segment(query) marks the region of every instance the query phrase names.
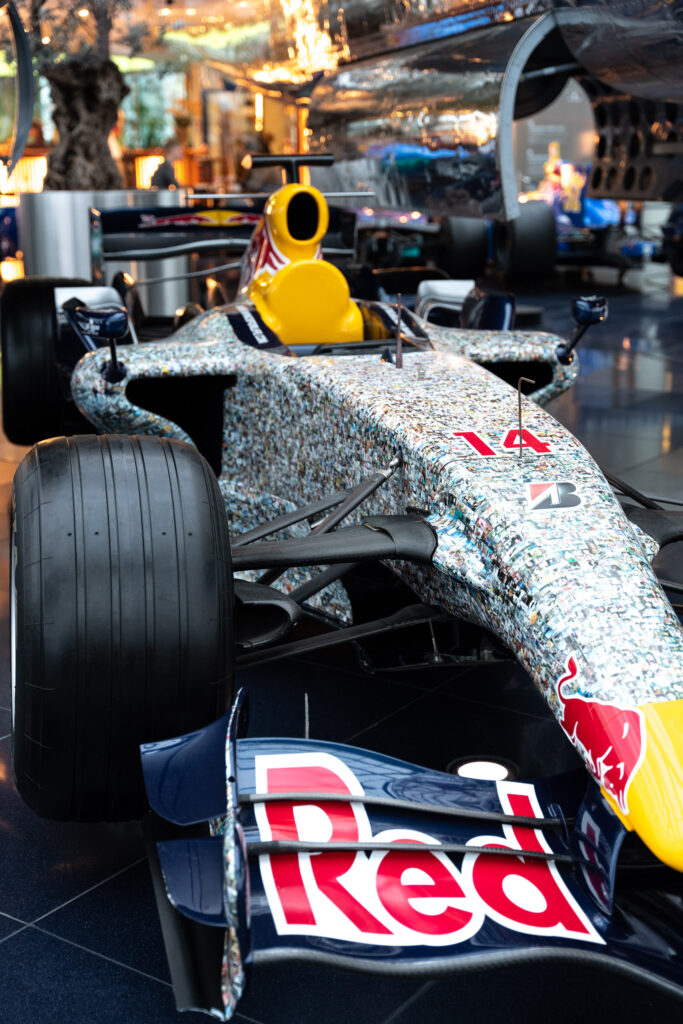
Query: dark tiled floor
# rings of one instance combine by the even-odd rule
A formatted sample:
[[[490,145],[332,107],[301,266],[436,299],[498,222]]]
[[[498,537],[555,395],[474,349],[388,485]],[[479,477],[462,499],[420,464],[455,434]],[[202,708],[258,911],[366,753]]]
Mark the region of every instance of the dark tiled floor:
[[[0,928],[0,1024],[161,1024],[208,1018],[176,1015],[139,826],[74,826],[40,821],[23,803],[12,786],[8,736],[10,696],[6,574],[0,575]],[[430,676],[361,675],[349,651],[327,656],[244,672],[242,680],[252,686],[250,729],[253,734],[301,735],[307,693],[312,736],[348,741],[443,769],[467,736],[483,752],[487,741],[500,751],[507,734],[534,730],[529,756],[572,760],[571,749],[558,746],[557,730],[545,734],[543,705],[513,666],[495,664],[475,695],[467,692],[467,670],[442,670]],[[660,1024],[680,1021],[680,1004],[667,1003],[634,983],[595,977],[585,968],[501,970],[481,978],[433,980],[391,979],[291,964],[256,967],[236,1020],[265,1024],[405,1024],[466,1021],[470,1024],[526,1024],[602,1019],[617,1007],[632,1020],[655,1014]],[[582,372],[574,389],[554,402],[550,410],[574,432],[603,466],[644,490],[683,502],[683,297],[673,297],[655,267],[646,293],[606,287],[611,303],[608,323],[592,329],[582,345]],[[546,329],[568,334],[570,297],[593,287],[558,281],[551,291],[523,298],[544,305]],[[7,569],[7,510],[13,466],[23,451],[0,439],[0,572]],[[661,559],[669,577],[679,572],[677,551]]]

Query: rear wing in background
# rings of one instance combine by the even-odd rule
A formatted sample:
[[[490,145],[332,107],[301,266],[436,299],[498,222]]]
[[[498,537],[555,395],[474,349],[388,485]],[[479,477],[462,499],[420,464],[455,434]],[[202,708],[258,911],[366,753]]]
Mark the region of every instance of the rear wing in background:
[[[243,253],[269,199],[269,193],[239,194],[191,194],[187,195],[187,205],[91,210],[91,240],[94,280],[104,280],[104,262],[123,260],[149,260],[201,252],[206,254],[229,250]],[[343,205],[329,205],[330,221],[322,249],[327,256],[352,256],[354,251],[356,213]],[[280,166],[288,183],[297,182],[302,166],[330,166],[334,159],[328,154],[270,154],[251,157],[253,167]],[[372,192],[350,193],[329,193],[328,198],[365,202]]]

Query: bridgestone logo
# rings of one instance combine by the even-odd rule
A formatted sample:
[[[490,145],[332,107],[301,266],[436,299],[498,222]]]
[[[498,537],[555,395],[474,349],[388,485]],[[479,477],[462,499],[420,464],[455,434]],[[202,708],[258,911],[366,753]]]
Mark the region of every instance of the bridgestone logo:
[[[576,492],[576,486],[570,482],[546,482],[529,484],[530,509],[534,511],[568,509],[581,505],[582,499]]]

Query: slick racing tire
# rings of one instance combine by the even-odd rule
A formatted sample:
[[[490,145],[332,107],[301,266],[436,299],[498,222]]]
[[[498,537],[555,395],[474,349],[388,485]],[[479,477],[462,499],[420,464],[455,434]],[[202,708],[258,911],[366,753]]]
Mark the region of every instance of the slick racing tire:
[[[507,281],[513,283],[530,283],[547,279],[554,271],[557,253],[557,230],[553,210],[544,201],[532,201],[519,205],[519,217],[506,223],[496,223],[494,231],[496,263]]]
[[[203,457],[190,444],[152,437],[82,436],[56,439],[34,446],[19,465],[14,478],[12,512],[12,743],[16,786],[25,800],[40,816],[56,820],[111,821],[140,817],[145,808],[138,744],[195,730],[218,718],[230,704],[232,685],[232,585],[227,518],[217,481]]]
[[[683,276],[683,251],[677,251],[675,255],[671,257],[670,264],[673,274],[679,276]]]
[[[57,322],[54,295],[55,287],[88,285],[82,280],[42,277],[30,277],[6,283],[0,300],[0,335],[2,371],[3,426],[8,439],[15,444],[26,445],[64,432],[65,422],[71,418],[85,422],[74,407],[70,408],[61,391],[57,361]]]
[[[487,222],[478,218],[447,216],[442,219],[438,240],[439,266],[454,279],[476,279],[484,273],[487,256]]]

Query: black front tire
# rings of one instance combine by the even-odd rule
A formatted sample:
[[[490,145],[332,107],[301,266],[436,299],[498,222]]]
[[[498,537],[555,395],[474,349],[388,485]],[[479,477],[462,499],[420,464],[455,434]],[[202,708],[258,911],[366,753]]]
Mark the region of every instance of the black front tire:
[[[683,249],[678,249],[672,257],[670,261],[670,266],[673,273],[678,276],[683,276]]]
[[[206,461],[188,444],[151,437],[84,436],[57,439],[34,446],[17,468],[13,488],[13,700],[12,733],[14,768],[18,791],[37,813],[50,819],[82,821],[131,819],[145,810],[138,744],[197,729],[221,715],[232,698],[232,584],[227,519],[217,482]]]
[[[439,267],[445,271],[454,279],[476,279],[484,273],[487,257],[487,224],[485,220],[469,217],[446,216],[442,220],[439,234],[438,247],[439,255],[438,259]]]
[[[90,283],[82,280],[41,277],[29,277],[6,283],[0,301],[0,336],[2,363],[3,422],[5,433],[12,443],[25,445],[63,433],[68,425],[78,429],[87,424],[76,408],[63,397],[59,378],[57,344],[57,320],[54,295],[55,287],[85,286]]]
[[[514,283],[530,283],[546,280],[554,271],[557,255],[557,229],[554,214],[549,205],[542,201],[533,201],[520,205],[518,218],[505,224],[497,223],[494,231],[496,262],[507,282]]]

